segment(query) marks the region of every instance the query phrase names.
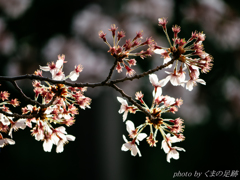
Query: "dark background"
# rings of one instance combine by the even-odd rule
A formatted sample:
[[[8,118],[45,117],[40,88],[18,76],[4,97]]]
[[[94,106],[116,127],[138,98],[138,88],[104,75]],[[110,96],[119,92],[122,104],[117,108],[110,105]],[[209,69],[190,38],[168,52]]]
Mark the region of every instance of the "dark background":
[[[0,76],[12,76],[26,74],[31,74],[42,65],[46,65],[47,62],[56,61],[58,54],[65,54],[68,64],[65,70],[69,73],[75,65],[82,64],[84,69],[79,78],[79,82],[97,82],[102,80],[107,76],[109,68],[114,61],[107,51],[107,47],[98,36],[100,29],[109,34],[110,25],[114,24],[125,31],[128,38],[132,38],[136,31],[144,30],[144,38],[152,36],[159,45],[167,46],[167,43],[161,28],[157,26],[157,17],[167,17],[169,34],[173,36],[170,31],[173,24],[181,25],[181,31],[179,36],[188,39],[194,30],[205,33],[207,38],[204,44],[205,50],[214,57],[214,65],[212,71],[206,74],[199,76],[206,81],[207,86],[199,85],[190,92],[180,87],[167,86],[163,88],[163,94],[181,98],[185,101],[174,117],[182,117],[185,121],[185,141],[175,145],[185,148],[187,152],[180,152],[180,159],[167,162],[165,154],[161,148],[162,137],[158,136],[158,142],[157,147],[151,148],[143,141],[139,147],[143,157],[132,157],[129,152],[124,152],[120,150],[123,143],[122,134],[127,134],[121,115],[117,112],[120,106],[115,97],[121,95],[108,87],[91,89],[85,94],[93,99],[90,109],[80,111],[75,124],[67,129],[68,133],[76,136],[76,140],[64,146],[64,153],[56,154],[54,145],[51,153],[43,152],[42,143],[31,137],[29,128],[13,133],[13,138],[17,143],[13,146],[9,145],[0,150],[0,178],[21,179],[68,179],[127,180],[134,179],[143,180],[172,179],[175,172],[201,172],[214,171],[240,170],[240,139],[240,35],[240,1],[208,0],[120,0],[116,1],[108,0],[50,0],[46,1],[36,0],[0,0]],[[151,102],[151,96],[152,88],[147,77],[140,80],[124,83],[120,85],[129,95],[134,96],[135,92],[141,90],[145,95],[146,102]],[[134,68],[138,73],[163,63],[158,55],[147,59],[138,61],[138,68]],[[34,97],[30,81],[18,82],[28,96]],[[2,83],[1,90],[8,90],[11,94],[11,98],[17,98],[21,99],[14,89],[7,83]],[[137,126],[145,121],[142,113],[128,116]],[[158,72],[159,78],[164,78],[166,74]],[[120,77],[124,77],[124,71]],[[192,175],[189,179],[195,179]]]

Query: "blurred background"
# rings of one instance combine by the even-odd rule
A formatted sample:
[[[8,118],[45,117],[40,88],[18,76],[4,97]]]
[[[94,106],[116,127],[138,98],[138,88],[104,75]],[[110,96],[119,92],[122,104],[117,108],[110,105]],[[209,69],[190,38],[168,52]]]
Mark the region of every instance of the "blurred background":
[[[207,86],[199,85],[190,92],[185,89],[168,85],[163,88],[163,94],[183,99],[183,104],[175,116],[165,116],[174,118],[181,117],[185,122],[185,129],[184,133],[186,140],[175,145],[185,148],[187,152],[180,152],[180,159],[167,162],[166,155],[161,148],[162,136],[158,136],[157,147],[151,148],[144,140],[139,147],[143,157],[132,157],[129,152],[122,152],[121,147],[123,143],[122,134],[127,135],[126,127],[122,120],[122,115],[118,114],[120,106],[115,97],[121,95],[109,87],[88,89],[86,96],[92,98],[91,109],[80,110],[75,124],[67,129],[68,134],[76,135],[76,140],[66,145],[62,154],[56,154],[54,145],[51,153],[43,152],[42,142],[38,142],[32,136],[29,128],[14,133],[13,138],[17,143],[13,146],[9,145],[0,150],[0,162],[1,178],[21,179],[63,179],[124,180],[136,179],[141,180],[172,179],[175,172],[198,172],[234,170],[240,170],[240,34],[240,1],[208,0],[70,0],[50,0],[46,1],[36,0],[0,0],[0,76],[13,76],[33,73],[40,65],[45,66],[47,62],[56,61],[58,54],[65,54],[68,62],[64,69],[66,74],[73,70],[75,65],[82,64],[84,68],[77,82],[99,82],[105,79],[114,60],[107,52],[108,48],[98,36],[98,32],[102,30],[107,33],[108,42],[112,42],[109,30],[111,24],[116,24],[119,30],[124,30],[127,38],[133,38],[138,30],[143,30],[145,38],[152,36],[158,45],[167,46],[167,42],[161,27],[157,26],[157,19],[161,17],[167,17],[169,33],[172,37],[171,26],[177,24],[181,26],[180,37],[188,39],[193,31],[205,32],[207,38],[204,44],[205,50],[214,57],[214,67],[208,74],[203,74],[199,76],[206,81]],[[128,94],[134,97],[135,92],[141,90],[145,95],[144,100],[149,103],[152,101],[152,87],[147,77],[141,79],[123,83],[118,85]],[[140,73],[163,63],[159,56],[154,56],[138,61],[138,66],[134,68],[136,72]],[[20,86],[28,96],[34,97],[31,81],[19,81]],[[136,126],[144,122],[145,118],[141,112],[134,115],[129,114],[128,119],[132,120]],[[10,84],[2,83],[1,90],[8,90],[11,94],[11,98],[21,98]],[[166,77],[165,72],[156,72],[160,79]],[[115,72],[113,78],[125,76],[125,72],[119,75]],[[194,179],[193,176],[187,179]]]

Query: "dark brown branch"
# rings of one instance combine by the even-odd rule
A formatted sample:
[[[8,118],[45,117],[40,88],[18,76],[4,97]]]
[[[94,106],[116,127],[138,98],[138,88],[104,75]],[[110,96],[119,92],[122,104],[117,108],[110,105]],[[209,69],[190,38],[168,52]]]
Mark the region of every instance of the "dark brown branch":
[[[10,81],[14,86],[20,93],[24,98],[32,104],[42,106],[42,104],[37,101],[33,100],[24,94],[24,93],[21,88],[17,85],[16,81]]]
[[[38,116],[38,114],[32,115],[27,115],[25,114],[21,115],[17,113],[13,113],[11,114],[4,111],[3,112],[1,108],[0,110],[0,113],[4,114],[5,116],[17,118],[17,119],[20,118],[33,118]]]
[[[93,88],[99,86],[110,86],[113,84],[130,80],[138,79],[157,71],[162,69],[173,63],[175,60],[176,59],[172,59],[172,60],[165,64],[157,67],[153,69],[149,70],[138,75],[136,75],[132,77],[126,77],[122,79],[113,80],[108,82],[107,81],[111,78],[116,62],[117,64],[116,60],[115,63],[113,67],[112,67],[108,76],[104,81],[96,83],[78,83],[68,82],[65,80],[55,80],[45,77],[38,76],[34,75],[30,75],[30,74],[18,76],[10,77],[0,76],[0,81],[13,81],[27,79],[33,80],[46,81],[50,82],[54,84],[63,84],[74,87],[91,87]]]
[[[110,70],[108,77],[101,83],[104,84],[110,79],[117,64],[118,60],[116,59],[114,63],[114,64]]]
[[[109,83],[115,84],[121,82],[128,81],[126,80],[131,80],[131,81],[135,79],[139,79],[145,76],[153,73],[159,70],[161,70],[171,64],[174,64],[172,63],[176,60],[174,59],[173,59],[167,63],[164,64],[156,67],[156,68],[149,70],[140,74],[136,75],[132,77],[126,77],[124,78],[111,81]]]

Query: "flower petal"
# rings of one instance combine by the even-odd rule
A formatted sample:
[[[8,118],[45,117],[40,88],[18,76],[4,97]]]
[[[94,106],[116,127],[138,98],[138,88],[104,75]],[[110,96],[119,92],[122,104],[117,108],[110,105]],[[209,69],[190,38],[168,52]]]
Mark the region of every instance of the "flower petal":
[[[79,76],[79,73],[76,73],[76,71],[71,71],[68,77],[70,77],[68,78],[72,80],[70,81],[76,81]]]
[[[201,84],[206,85],[206,82],[202,79],[198,79],[195,81]]]
[[[70,141],[75,141],[76,137],[72,135],[66,135],[67,140]]]
[[[153,52],[156,54],[161,54],[165,52],[165,50],[163,49],[155,49]]]
[[[52,147],[53,143],[50,139],[46,140],[45,140],[43,144],[43,148],[45,152],[51,152]]]
[[[135,127],[133,122],[129,120],[127,120],[126,123],[126,128],[129,134],[134,130],[135,130]]]
[[[126,135],[123,135],[123,139],[127,144],[128,141],[125,136]]]
[[[147,134],[145,133],[140,133],[137,137],[138,140],[141,141],[147,137]]]
[[[124,143],[121,148],[122,151],[128,151],[130,149],[126,148],[125,144]]]
[[[127,101],[124,99],[120,97],[117,97],[117,99],[121,104],[128,105]]]
[[[127,119],[128,111],[125,111],[123,115],[123,122]]]
[[[158,86],[158,78],[156,74],[150,74],[149,77],[149,79],[152,85],[154,86]]]
[[[40,69],[44,71],[50,71],[50,70],[49,66],[40,66]]]
[[[131,155],[136,156],[138,152],[139,151],[140,152],[138,149],[136,145],[133,145],[131,149]]]

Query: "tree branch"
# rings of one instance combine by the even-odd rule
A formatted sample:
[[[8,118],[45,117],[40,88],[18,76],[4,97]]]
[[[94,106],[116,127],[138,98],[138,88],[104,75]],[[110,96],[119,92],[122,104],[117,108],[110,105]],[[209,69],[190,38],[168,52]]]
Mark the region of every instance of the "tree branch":
[[[10,81],[14,86],[20,93],[22,96],[23,97],[28,101],[33,104],[36,105],[42,106],[42,104],[37,101],[33,100],[24,94],[24,93],[21,88],[17,85],[16,81]]]

